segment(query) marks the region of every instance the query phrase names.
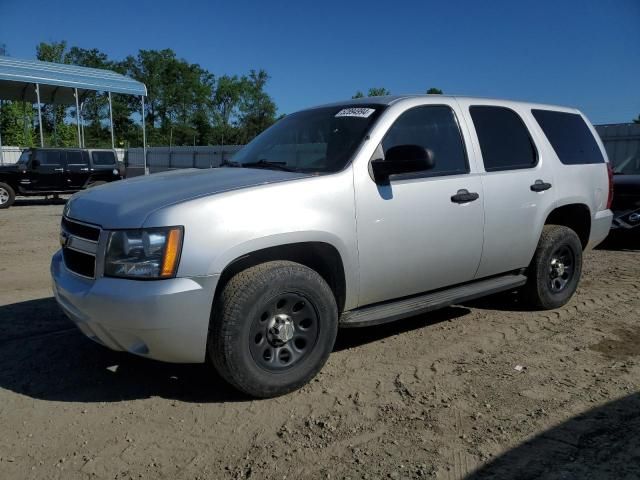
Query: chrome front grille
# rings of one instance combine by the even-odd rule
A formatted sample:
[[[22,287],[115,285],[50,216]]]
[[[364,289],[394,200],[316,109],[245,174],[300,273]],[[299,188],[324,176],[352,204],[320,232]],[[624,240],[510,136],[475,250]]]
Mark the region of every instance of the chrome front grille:
[[[65,265],[69,271],[86,278],[95,279],[97,250],[101,229],[98,227],[62,217],[60,240]]]

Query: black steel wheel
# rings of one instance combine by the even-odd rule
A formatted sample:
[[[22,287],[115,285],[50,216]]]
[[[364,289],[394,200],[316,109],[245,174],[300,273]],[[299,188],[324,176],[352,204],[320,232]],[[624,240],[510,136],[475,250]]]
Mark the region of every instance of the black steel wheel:
[[[292,367],[305,358],[313,349],[318,339],[319,331],[319,319],[317,311],[311,300],[299,293],[287,292],[276,296],[268,301],[260,314],[253,319],[252,327],[249,340],[251,353],[255,362],[267,371],[278,372]]]
[[[582,263],[582,245],[576,233],[568,227],[556,225],[545,225],[535,253],[527,272],[528,280],[523,290],[523,297],[532,307],[540,309],[552,309],[557,308],[567,303],[577,289],[581,273]]]
[[[256,397],[271,397],[284,394],[299,388],[315,376],[325,363],[333,347],[337,333],[338,315],[335,298],[329,286],[317,272],[297,263],[286,261],[273,261],[254,266],[235,275],[225,285],[213,308],[208,341],[208,355],[220,375],[237,389]]]
[[[549,286],[552,293],[559,293],[569,285],[573,277],[575,262],[575,256],[570,246],[562,243],[551,255],[551,259],[549,263]]]

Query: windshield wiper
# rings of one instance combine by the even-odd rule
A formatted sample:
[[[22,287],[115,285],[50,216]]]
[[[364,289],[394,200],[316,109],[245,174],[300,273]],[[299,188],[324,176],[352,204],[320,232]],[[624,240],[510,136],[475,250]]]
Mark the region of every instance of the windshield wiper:
[[[264,159],[260,159],[259,161],[253,162],[244,163],[240,166],[247,168],[265,168],[267,169],[272,168],[284,171],[293,172],[296,170],[286,166],[286,162],[277,162],[269,161]]]

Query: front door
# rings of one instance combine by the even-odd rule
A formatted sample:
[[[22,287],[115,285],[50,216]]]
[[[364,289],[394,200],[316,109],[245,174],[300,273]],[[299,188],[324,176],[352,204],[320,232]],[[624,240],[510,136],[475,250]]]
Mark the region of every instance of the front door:
[[[445,102],[438,105],[424,105],[412,108],[402,113],[389,129],[373,157],[382,157],[389,148],[399,145],[419,145],[432,151],[435,166],[428,171],[391,176],[388,186],[377,184],[370,178],[356,178],[356,200],[357,232],[360,273],[360,306],[419,293],[472,280],[480,262],[483,238],[483,206],[481,177],[470,166],[458,118],[457,104]],[[477,196],[473,201],[461,201],[459,193],[464,190]]]
[[[60,191],[64,190],[64,178],[65,162],[64,153],[58,150],[35,150],[32,160],[29,174],[30,186],[29,190],[50,191]]]

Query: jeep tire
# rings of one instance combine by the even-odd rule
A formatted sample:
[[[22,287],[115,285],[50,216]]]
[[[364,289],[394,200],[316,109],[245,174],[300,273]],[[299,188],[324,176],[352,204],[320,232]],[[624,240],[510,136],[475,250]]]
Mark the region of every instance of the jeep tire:
[[[224,287],[213,307],[208,342],[208,355],[219,374],[234,387],[252,396],[262,398],[278,396],[300,388],[312,379],[324,365],[334,345],[338,324],[338,314],[335,298],[331,289],[317,272],[300,264],[288,261],[271,261],[252,267],[233,276]]]
[[[0,183],[0,209],[5,209],[10,207],[15,201],[15,192],[12,187],[5,183]]]

